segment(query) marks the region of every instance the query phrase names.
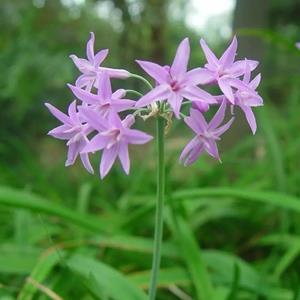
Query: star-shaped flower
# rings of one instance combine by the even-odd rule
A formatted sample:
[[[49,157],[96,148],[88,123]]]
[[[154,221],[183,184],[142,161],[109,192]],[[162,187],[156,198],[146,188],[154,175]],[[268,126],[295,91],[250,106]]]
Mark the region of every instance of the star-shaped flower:
[[[236,53],[238,44],[235,35],[233,39],[229,46],[219,60],[207,45],[203,39],[200,40],[200,44],[207,60],[207,64],[205,66],[206,73],[207,83],[218,82],[219,87],[226,97],[231,103],[234,103],[234,95],[232,87],[237,81],[239,81],[238,77],[242,76],[245,72],[246,64],[245,60],[239,60],[235,61]],[[258,62],[253,60],[247,60],[247,64],[249,65],[251,71],[257,68]]]
[[[83,124],[80,119],[79,115],[76,108],[76,101],[73,101],[70,105],[68,109],[68,116],[49,103],[44,103],[49,110],[57,119],[64,124],[52,129],[48,134],[56,138],[64,140],[68,140],[67,144],[68,148],[68,152],[67,159],[65,165],[68,166],[73,165],[76,159],[79,155],[84,166],[88,172],[92,173],[94,172],[89,160],[88,153],[81,153],[81,152],[88,142],[87,135],[92,131],[91,127],[87,123]]]
[[[216,159],[220,160],[220,158],[216,142],[224,132],[228,130],[232,123],[235,118],[231,118],[225,125],[220,126],[223,121],[225,116],[226,107],[226,103],[224,100],[215,115],[208,124],[200,111],[195,109],[190,109],[190,116],[184,119],[185,123],[193,130],[196,135],[185,147],[182,152],[180,156],[180,160],[185,166],[191,164],[196,161],[201,154],[205,151],[210,155]]]
[[[76,98],[80,100],[84,103],[90,105],[94,109],[98,110],[102,116],[106,117],[112,112],[120,112],[126,110],[135,105],[136,101],[126,99],[122,99],[126,93],[124,89],[120,89],[113,93],[112,92],[110,80],[107,72],[102,72],[99,76],[97,91],[97,95],[85,90],[75,86],[69,84],[68,86],[72,91]]]
[[[190,52],[190,47],[188,38],[185,38],[180,44],[177,50],[175,57],[171,66],[163,66],[150,62],[137,60],[137,62],[145,72],[147,72],[156,81],[157,86],[138,100],[136,104],[137,107],[141,107],[146,106],[155,101],[167,100],[171,107],[176,117],[179,118],[181,105],[184,97],[189,100],[202,102],[208,104],[215,103],[215,99],[207,92],[198,87],[197,85],[207,80],[203,74],[205,73],[203,69],[199,68],[188,71],[187,70]]]
[[[88,153],[103,150],[100,166],[100,175],[102,179],[107,175],[116,159],[118,157],[125,172],[128,175],[130,167],[130,162],[128,150],[128,144],[144,144],[149,142],[153,137],[139,130],[129,128],[134,124],[134,117],[130,114],[122,121],[118,115],[113,113],[108,116],[108,119],[104,119],[99,112],[83,107],[82,112],[89,125],[93,127],[98,132],[90,141],[83,150],[83,153]]]
[[[238,89],[237,90],[234,95],[234,101],[235,105],[239,106],[243,111],[253,134],[255,134],[257,128],[256,121],[254,114],[251,107],[263,106],[263,100],[256,90],[259,84],[261,79],[261,75],[259,73],[252,81],[250,80],[251,76],[250,67],[247,63],[246,67],[246,71],[242,83],[238,83],[234,86]]]
[[[129,72],[123,69],[117,69],[101,67],[101,64],[107,56],[109,51],[108,49],[101,50],[95,54],[94,49],[95,36],[93,32],[91,32],[89,41],[87,43],[86,47],[86,51],[87,59],[79,58],[75,55],[70,55],[70,57],[73,61],[76,66],[82,74],[76,81],[76,86],[80,87],[84,87],[88,90],[91,90],[97,79],[100,72],[106,71],[111,78],[128,78],[130,74]]]

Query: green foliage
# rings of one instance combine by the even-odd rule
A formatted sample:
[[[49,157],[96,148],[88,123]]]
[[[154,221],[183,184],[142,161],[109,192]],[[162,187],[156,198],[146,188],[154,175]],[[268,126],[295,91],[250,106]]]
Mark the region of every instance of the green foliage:
[[[183,15],[180,21],[153,19],[148,7],[161,1],[98,1],[90,0],[81,5],[59,0],[3,0],[0,6],[0,101],[2,108],[0,115],[0,157],[0,299],[38,300],[57,299],[107,300],[145,299],[149,283],[151,263],[154,213],[155,183],[155,153],[154,144],[139,150],[131,149],[132,167],[130,178],[123,175],[117,165],[103,183],[98,177],[87,174],[79,164],[69,168],[64,167],[65,145],[46,136],[46,132],[56,124],[46,111],[43,105],[46,99],[63,109],[71,97],[64,83],[74,81],[76,71],[68,57],[72,53],[84,56],[84,46],[90,30],[96,32],[96,48],[111,48],[107,65],[135,69],[134,58],[147,59],[157,50],[151,28],[160,21],[165,27],[163,45],[166,62],[172,56],[179,40],[186,35],[190,37],[193,48],[197,49],[199,36],[185,25]],[[272,19],[272,28],[257,30],[242,29],[238,34],[255,36],[265,41],[266,58],[262,63],[264,70],[261,92],[265,100],[265,107],[258,116],[258,134],[252,137],[239,111],[235,112],[237,121],[233,130],[221,143],[222,165],[203,156],[193,167],[185,168],[177,163],[179,153],[189,137],[186,128],[175,122],[166,140],[167,180],[166,222],[162,252],[162,265],[158,280],[158,300],[182,299],[217,300],[299,300],[300,237],[300,174],[299,170],[300,132],[299,114],[300,108],[300,52],[293,46],[300,33],[295,23],[288,24],[291,1],[275,0],[273,4],[275,17],[282,8],[287,14],[278,21]],[[200,50],[192,52],[191,65],[204,63]],[[96,7],[109,3],[112,13],[98,13]],[[143,89],[131,79],[121,84],[129,88]],[[167,10],[177,3],[184,6],[185,1],[170,1]],[[150,120],[146,131],[154,131]],[[152,6],[153,12],[162,9]],[[100,158],[95,158],[94,165],[98,164]],[[121,83],[116,81],[115,88]]]

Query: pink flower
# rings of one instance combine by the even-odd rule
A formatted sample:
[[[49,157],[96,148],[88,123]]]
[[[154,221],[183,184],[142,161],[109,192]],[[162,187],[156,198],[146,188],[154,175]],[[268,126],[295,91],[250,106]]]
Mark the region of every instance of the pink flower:
[[[90,92],[69,84],[68,86],[72,91],[76,98],[77,98],[94,109],[98,110],[102,116],[106,117],[112,112],[120,112],[126,110],[135,105],[135,101],[126,99],[122,99],[126,93],[124,89],[120,89],[113,93],[112,92],[110,80],[106,71],[100,74],[99,77],[97,89],[97,95]]]
[[[190,116],[184,119],[185,123],[193,130],[196,135],[185,147],[182,152],[180,156],[180,161],[186,166],[196,161],[201,154],[205,151],[210,155],[216,159],[220,160],[220,158],[216,142],[224,132],[228,130],[232,123],[235,118],[231,118],[224,126],[220,126],[224,119],[225,115],[226,106],[226,102],[223,101],[219,109],[215,115],[212,119],[208,124],[202,114],[199,110],[191,109],[190,112]]]
[[[104,119],[100,113],[88,108],[82,107],[82,113],[90,126],[94,128],[97,132],[97,133],[83,149],[83,153],[88,153],[103,150],[100,166],[100,175],[102,180],[110,170],[113,164],[118,157],[125,172],[128,175],[130,167],[130,162],[128,150],[128,144],[144,144],[149,142],[153,137],[139,130],[129,128],[134,124],[134,117],[129,114],[122,122],[118,114],[111,113],[108,117],[108,119]]]
[[[130,74],[128,71],[121,69],[114,69],[110,68],[100,67],[101,64],[107,56],[109,51],[108,49],[104,49],[95,54],[94,49],[95,36],[93,32],[91,32],[89,41],[87,43],[86,47],[86,51],[87,59],[79,58],[75,55],[70,55],[70,57],[73,61],[76,66],[82,74],[76,81],[76,86],[81,87],[85,87],[88,91],[92,88],[95,83],[99,73],[106,70],[110,77],[115,78],[128,78]]]
[[[200,44],[207,60],[207,64],[205,66],[205,74],[207,79],[208,79],[206,83],[210,83],[217,82],[219,87],[226,97],[231,103],[234,103],[234,96],[232,88],[235,83],[239,81],[238,77],[242,76],[245,72],[246,66],[245,60],[241,60],[235,61],[235,59],[237,48],[237,40],[235,36],[230,44],[219,60],[214,54],[203,39],[200,40]],[[249,65],[251,71],[257,68],[258,62],[253,60],[247,60],[247,64]]]
[[[80,120],[76,107],[76,101],[73,101],[70,105],[68,109],[68,115],[67,115],[60,111],[49,103],[44,103],[49,110],[57,119],[64,124],[52,129],[48,134],[58,139],[67,140],[68,152],[67,159],[65,165],[68,166],[73,165],[76,159],[79,155],[84,166],[88,172],[92,173],[94,172],[89,160],[88,153],[81,153],[81,152],[88,142],[87,135],[92,131],[91,127],[87,123],[83,124]]]
[[[156,81],[157,86],[138,100],[136,104],[137,107],[143,107],[155,101],[167,100],[177,118],[179,118],[180,110],[183,98],[193,101],[197,101],[208,104],[216,102],[214,98],[208,93],[196,86],[206,80],[203,69],[199,68],[187,71],[187,67],[190,53],[190,47],[188,38],[185,38],[180,44],[177,50],[175,57],[171,66],[163,66],[150,62],[137,60],[137,62],[145,72],[147,72]]]

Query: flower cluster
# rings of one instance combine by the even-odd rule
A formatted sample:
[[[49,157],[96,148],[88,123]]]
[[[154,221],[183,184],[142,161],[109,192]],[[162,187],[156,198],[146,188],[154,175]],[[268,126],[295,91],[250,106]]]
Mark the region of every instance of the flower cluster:
[[[180,160],[185,166],[193,163],[205,151],[214,158],[220,160],[216,142],[220,139],[221,135],[229,129],[234,120],[233,116],[225,124],[226,107],[231,106],[232,116],[236,106],[242,110],[253,133],[256,133],[256,122],[252,107],[263,105],[263,101],[256,90],[260,82],[260,73],[251,80],[251,73],[257,66],[259,62],[252,60],[235,60],[237,49],[237,41],[236,36],[221,57],[217,58],[202,38],[200,44],[206,58],[207,62],[204,66],[188,70],[188,65],[190,53],[190,45],[187,37],[179,45],[174,59],[171,65],[161,65],[148,61],[136,60],[139,65],[155,82],[155,88],[144,78],[125,70],[102,67],[102,63],[108,54],[108,49],[101,50],[95,54],[94,49],[95,36],[92,32],[86,48],[87,59],[70,56],[76,66],[82,74],[77,79],[74,85],[68,85],[76,99],[69,106],[67,115],[50,104],[46,103],[47,108],[62,124],[49,132],[50,136],[67,141],[68,151],[66,166],[73,165],[78,155],[88,172],[93,173],[93,169],[88,155],[97,151],[102,151],[100,166],[100,174],[101,178],[106,176],[118,157],[125,173],[129,174],[130,164],[128,149],[129,144],[145,144],[151,140],[152,136],[136,129],[132,129],[136,116],[145,119],[150,116],[170,118],[170,113],[174,114],[177,119],[183,119],[187,126],[191,128],[195,135],[191,141],[185,146],[180,156]],[[111,79],[116,78],[126,79],[130,77],[140,78],[152,88],[143,95],[136,91],[120,89],[113,92],[111,86]],[[211,120],[207,122],[204,115],[213,106],[220,106]],[[220,95],[213,95],[202,88],[211,85],[219,86]],[[137,100],[128,99],[127,95],[133,92],[141,97]],[[189,107],[189,116],[185,116],[182,112],[183,105]],[[128,114],[122,119],[123,113]]]

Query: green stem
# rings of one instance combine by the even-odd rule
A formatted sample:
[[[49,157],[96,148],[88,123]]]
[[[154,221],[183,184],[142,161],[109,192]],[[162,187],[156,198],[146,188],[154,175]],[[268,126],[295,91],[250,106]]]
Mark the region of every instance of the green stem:
[[[134,78],[138,79],[144,82],[150,89],[151,91],[153,88],[153,87],[149,81],[143,77],[139,75],[132,73],[129,75]]]
[[[161,249],[163,233],[163,210],[165,191],[165,174],[164,151],[164,127],[165,121],[160,115],[157,119],[157,158],[158,156],[157,165],[157,200],[156,209],[155,224],[154,245],[151,276],[149,292],[149,300],[155,300],[157,285],[157,279],[160,265],[161,253]]]
[[[139,92],[134,90],[129,90],[131,89],[127,90],[126,89],[126,94],[129,93],[133,94],[137,96],[141,97],[144,95]]]

